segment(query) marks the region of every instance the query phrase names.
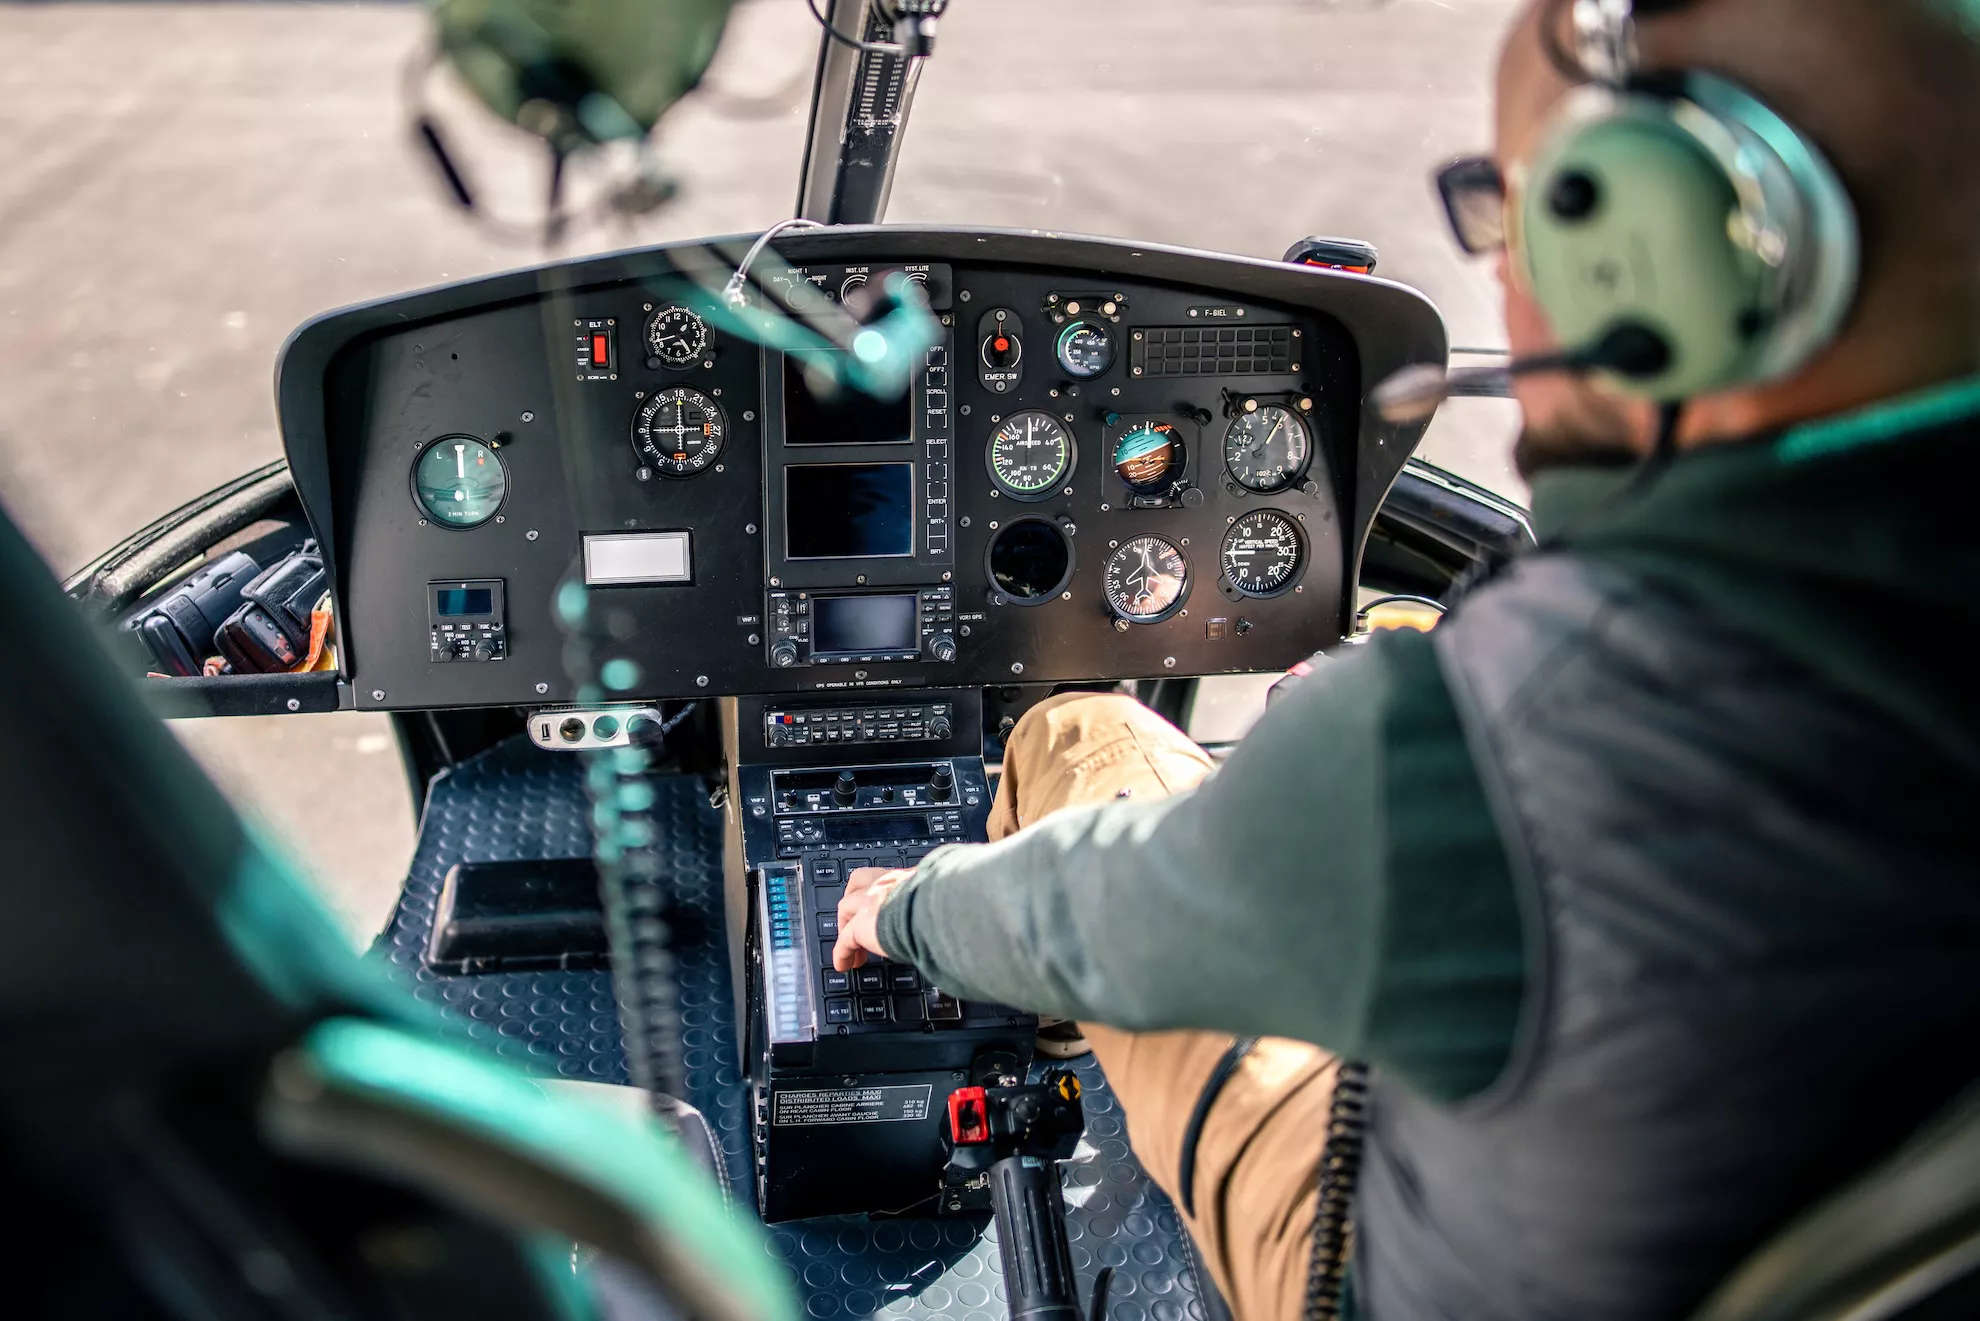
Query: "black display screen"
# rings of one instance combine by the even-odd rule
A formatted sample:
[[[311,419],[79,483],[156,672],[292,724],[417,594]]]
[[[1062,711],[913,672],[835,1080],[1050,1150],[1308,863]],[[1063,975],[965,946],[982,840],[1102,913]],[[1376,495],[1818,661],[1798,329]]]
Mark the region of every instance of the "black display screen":
[[[814,655],[895,653],[917,650],[917,598],[916,594],[811,598],[812,647]]]
[[[493,612],[493,589],[477,588],[473,589],[442,589],[437,592],[437,614],[444,618],[487,616]]]
[[[898,444],[912,440],[913,389],[893,399],[880,399],[845,384],[824,393],[814,393],[814,381],[846,379],[841,364],[847,355],[835,349],[786,354],[783,389],[786,444],[794,446]],[[827,372],[806,372],[807,362],[832,362],[835,369]]]
[[[830,843],[859,843],[906,839],[925,838],[931,834],[927,818],[919,816],[861,817],[826,816],[824,820],[826,841]]]
[[[845,559],[912,556],[914,549],[913,464],[868,464],[795,465],[785,468],[786,546],[788,559]]]

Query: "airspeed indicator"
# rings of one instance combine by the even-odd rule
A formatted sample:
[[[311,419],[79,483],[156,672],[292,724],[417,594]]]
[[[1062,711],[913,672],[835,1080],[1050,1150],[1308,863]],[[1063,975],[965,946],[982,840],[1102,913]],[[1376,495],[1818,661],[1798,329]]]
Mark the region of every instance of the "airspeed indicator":
[[[1057,491],[1070,476],[1076,456],[1074,441],[1067,427],[1058,419],[1043,410],[1027,410],[1004,419],[990,437],[987,455],[989,471],[995,485],[1003,494],[1020,501],[1044,500]]]

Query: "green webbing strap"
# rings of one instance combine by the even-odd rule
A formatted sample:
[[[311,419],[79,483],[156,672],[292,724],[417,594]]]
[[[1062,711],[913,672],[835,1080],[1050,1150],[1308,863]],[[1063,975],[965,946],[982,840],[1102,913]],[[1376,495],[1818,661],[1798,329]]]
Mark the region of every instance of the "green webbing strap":
[[[1776,444],[1776,454],[1785,463],[1804,462],[1860,447],[1888,442],[1914,433],[1947,425],[1980,413],[1980,378],[1969,378],[1871,406],[1862,410],[1804,425],[1786,433]]]

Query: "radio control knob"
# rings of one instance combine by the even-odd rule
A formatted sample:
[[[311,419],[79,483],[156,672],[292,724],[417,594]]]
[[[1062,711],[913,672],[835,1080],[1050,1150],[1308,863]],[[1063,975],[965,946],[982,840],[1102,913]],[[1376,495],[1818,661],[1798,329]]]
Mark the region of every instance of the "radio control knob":
[[[833,796],[836,803],[842,806],[852,806],[856,802],[858,789],[857,780],[853,772],[849,770],[843,770],[838,774],[833,791]]]
[[[929,650],[934,660],[941,663],[953,662],[957,655],[957,647],[953,638],[946,635],[938,635],[930,641]]]
[[[928,731],[931,737],[938,740],[943,740],[949,738],[953,731],[951,723],[947,718],[938,716],[931,721],[928,727]]]
[[[798,650],[795,643],[789,640],[780,640],[771,647],[771,658],[774,665],[782,669],[793,666],[798,662]]]
[[[937,802],[948,802],[953,795],[955,781],[952,768],[945,764],[937,767],[933,773],[929,785],[930,796]]]

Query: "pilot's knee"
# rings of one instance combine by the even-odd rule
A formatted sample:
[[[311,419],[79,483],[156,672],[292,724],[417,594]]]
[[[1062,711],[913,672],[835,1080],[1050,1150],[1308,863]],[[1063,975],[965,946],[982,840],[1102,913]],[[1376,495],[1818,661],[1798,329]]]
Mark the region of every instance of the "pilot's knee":
[[[1188,745],[1188,739],[1175,726],[1143,704],[1122,694],[1077,692],[1056,695],[1028,711],[1020,720],[1006,743],[1006,760],[1040,757],[1078,761],[1086,752],[1134,734],[1164,745],[1174,740]]]

